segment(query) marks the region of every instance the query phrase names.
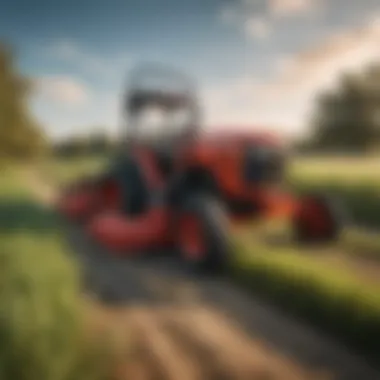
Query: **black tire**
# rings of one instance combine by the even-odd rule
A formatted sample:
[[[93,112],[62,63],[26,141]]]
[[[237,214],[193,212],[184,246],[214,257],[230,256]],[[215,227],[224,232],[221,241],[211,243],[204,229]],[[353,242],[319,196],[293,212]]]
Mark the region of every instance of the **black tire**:
[[[297,242],[303,244],[325,244],[338,240],[344,228],[349,224],[350,220],[343,203],[338,199],[336,197],[329,194],[322,194],[314,193],[312,194],[307,194],[300,198],[302,203],[302,198],[307,199],[311,199],[319,204],[322,210],[327,213],[328,218],[330,221],[330,226],[324,235],[318,236],[312,236],[304,222],[298,218],[298,214],[294,216],[292,221],[293,227],[294,237]]]
[[[187,255],[183,252],[184,248],[180,243],[178,248],[181,256],[190,270],[203,273],[221,273],[226,270],[231,250],[231,246],[228,225],[228,217],[221,202],[215,197],[204,194],[196,194],[193,196],[188,196],[181,206],[181,211],[195,216],[200,223],[204,233],[203,237],[205,245],[205,251],[201,258],[194,261],[186,259]]]

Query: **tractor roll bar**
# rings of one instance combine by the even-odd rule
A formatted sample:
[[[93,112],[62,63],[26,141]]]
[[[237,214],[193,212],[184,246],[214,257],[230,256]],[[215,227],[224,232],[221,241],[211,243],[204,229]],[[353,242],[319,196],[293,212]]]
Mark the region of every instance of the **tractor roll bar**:
[[[180,109],[186,110],[188,114],[188,121],[184,133],[189,136],[196,132],[199,126],[200,112],[198,101],[196,94],[196,87],[191,78],[174,68],[160,64],[152,63],[145,63],[137,66],[130,73],[130,80],[125,99],[123,103],[123,111],[129,132],[133,135],[137,133],[137,125],[136,121],[140,113],[146,108],[150,106],[156,106],[169,114],[170,113]],[[125,133],[127,128],[123,128]]]
[[[196,90],[195,85],[192,79],[188,76],[177,69],[170,66],[165,65],[157,63],[142,63],[137,66],[131,70],[130,75],[130,89],[143,89],[144,81],[158,80],[160,78],[164,81],[157,84],[160,89],[165,91],[165,87],[162,86],[174,84],[183,86],[182,90],[180,89],[176,92],[187,92],[191,93],[195,96]],[[152,83],[148,83],[150,88],[151,84]]]

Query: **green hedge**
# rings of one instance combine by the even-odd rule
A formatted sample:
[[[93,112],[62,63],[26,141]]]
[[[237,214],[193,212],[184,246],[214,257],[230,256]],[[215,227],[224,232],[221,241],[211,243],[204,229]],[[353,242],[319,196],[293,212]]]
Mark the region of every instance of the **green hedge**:
[[[305,318],[338,337],[343,341],[374,358],[379,359],[380,353],[380,289],[361,281],[355,277],[338,269],[313,260],[313,258],[294,253],[291,249],[274,252],[264,246],[259,246],[247,248],[240,241],[237,245],[236,254],[231,269],[233,277],[240,283],[259,293],[271,298],[277,303]]]

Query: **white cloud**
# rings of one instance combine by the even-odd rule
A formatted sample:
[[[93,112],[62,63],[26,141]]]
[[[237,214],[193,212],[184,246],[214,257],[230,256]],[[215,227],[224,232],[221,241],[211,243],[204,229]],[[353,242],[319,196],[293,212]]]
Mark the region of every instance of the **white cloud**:
[[[255,39],[262,39],[268,37],[274,28],[278,19],[293,17],[298,17],[313,14],[322,9],[326,0],[238,0],[232,5],[230,4],[221,8],[219,15],[220,20],[227,25],[234,26],[242,30],[248,36]]]
[[[208,124],[216,124],[224,122],[234,122],[247,125],[251,125],[257,122],[269,125],[276,125],[294,133],[303,132],[314,103],[313,102],[316,94],[325,89],[334,87],[341,73],[348,71],[361,70],[365,65],[375,61],[380,61],[380,17],[374,17],[364,27],[354,30],[347,30],[331,36],[317,46],[288,57],[281,57],[275,65],[275,69],[271,79],[263,81],[255,77],[254,74],[235,79],[221,87],[212,89],[205,93],[205,99],[208,109],[207,120]]]
[[[363,27],[355,30],[350,30],[338,33],[329,37],[329,38],[313,48],[299,53],[291,57],[286,57],[280,61],[279,70],[276,80],[277,87],[282,87],[286,91],[290,89],[306,83],[311,83],[313,87],[319,87],[333,84],[335,79],[342,71],[360,69],[367,63],[375,60],[380,59],[380,35],[379,18],[374,18]]]
[[[257,6],[260,1],[244,0],[238,0],[236,3],[225,6],[220,9],[219,18],[224,24],[238,28],[249,37],[257,39],[263,39],[269,36],[272,28],[270,20]]]
[[[114,75],[121,70],[127,70],[131,62],[131,57],[127,54],[120,54],[116,56],[109,57],[99,56],[88,51],[73,40],[60,40],[55,42],[52,46],[49,46],[47,50],[49,55],[59,60],[73,65],[83,70],[83,71],[92,73],[97,75],[106,76]]]
[[[227,7],[222,7],[219,14],[219,17],[222,22],[228,25],[235,25],[239,18],[239,16],[237,12],[235,7],[229,6]]]
[[[47,102],[52,101],[66,105],[73,106],[79,106],[87,103],[90,97],[90,91],[84,84],[76,79],[69,76],[46,76],[35,79],[36,91],[36,95],[46,100]]]
[[[286,17],[298,15],[307,14],[312,12],[316,10],[321,4],[323,0],[268,0],[268,5],[270,13],[275,17]]]
[[[263,39],[267,38],[270,34],[271,32],[271,28],[272,28],[270,23],[269,20],[268,20],[263,17],[258,16],[247,19],[246,22],[245,20],[244,27],[247,35],[254,38],[259,39]]]

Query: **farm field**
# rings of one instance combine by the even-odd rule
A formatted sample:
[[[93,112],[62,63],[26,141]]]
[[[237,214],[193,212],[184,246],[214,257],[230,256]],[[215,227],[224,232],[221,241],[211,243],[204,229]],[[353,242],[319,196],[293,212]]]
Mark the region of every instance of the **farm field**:
[[[351,347],[376,361],[379,353],[380,287],[380,239],[379,234],[349,226],[342,239],[329,247],[309,248],[297,246],[292,242],[288,225],[280,222],[250,227],[243,231],[238,231],[234,237],[236,242],[235,254],[232,258],[230,273],[235,282],[259,296],[311,322],[316,326],[334,335]],[[51,357],[50,345],[54,339],[62,339],[67,350],[59,356],[64,360],[74,360],[85,364],[71,366],[71,371],[93,371],[86,366],[90,358],[70,349],[71,345],[77,344],[77,332],[81,324],[81,315],[85,314],[83,300],[79,296],[79,281],[76,263],[66,257],[70,256],[60,233],[60,223],[52,211],[39,205],[32,200],[25,184],[11,172],[2,177],[2,205],[0,227],[6,260],[17,270],[12,276],[7,276],[5,281],[10,292],[0,303],[5,316],[3,329],[14,332],[6,346],[28,345],[31,338],[28,328],[19,332],[18,324],[40,331],[41,351],[34,357],[37,377],[29,377],[25,380],[41,377],[41,371],[54,371],[62,365],[60,360]],[[342,168],[346,162],[321,163],[312,160],[295,162],[290,170],[290,177],[296,186],[311,188],[332,188],[339,194],[346,194],[347,188],[361,201],[356,204],[364,220],[369,215],[364,212],[368,198],[362,196],[362,189],[372,192],[377,207],[379,190],[378,183],[371,181],[367,163],[356,162],[356,172]],[[66,162],[49,162],[41,172],[48,183],[63,185],[85,174],[98,171],[108,162],[104,159],[93,158]],[[21,312],[31,303],[30,294],[35,294],[35,301],[44,306],[37,309],[35,315]],[[25,283],[30,292],[19,298],[13,292],[20,293],[14,282]],[[111,317],[111,326],[124,319],[124,332],[128,317]],[[12,299],[19,299],[17,308],[8,308]],[[63,320],[62,314],[57,315],[55,308],[67,310]],[[49,260],[36,258],[49,251]],[[17,361],[17,349],[9,361]],[[95,354],[90,350],[89,355],[92,361]],[[49,335],[43,334],[51,326]],[[43,260],[44,266],[38,265]]]
[[[39,378],[56,379],[55,373],[69,362],[67,377],[60,377],[65,380],[79,375],[91,379],[100,379],[109,377],[110,369],[107,364],[111,347],[103,341],[85,340],[82,334],[89,314],[97,329],[105,330],[130,331],[128,327],[143,319],[152,314],[152,308],[136,310],[131,313],[103,310],[96,305],[89,304],[82,298],[80,278],[77,264],[62,235],[62,224],[52,210],[43,206],[31,196],[28,179],[12,170],[6,170],[1,178],[0,210],[0,231],[3,261],[7,270],[2,282],[7,290],[0,298],[1,330],[8,332],[5,346],[16,348],[5,359],[0,370],[5,379],[11,373],[20,376],[13,364],[19,361],[24,346],[31,347],[31,338],[42,348],[33,351],[28,376],[20,378],[33,380]],[[339,335],[343,340],[371,356],[378,351],[378,316],[380,301],[377,295],[380,283],[378,274],[380,270],[377,261],[380,254],[378,237],[373,234],[366,235],[356,231],[347,231],[343,240],[328,249],[305,249],[295,246],[291,241],[288,228],[285,223],[265,224],[236,233],[236,252],[231,263],[231,275],[242,285],[311,320],[325,330]],[[107,161],[98,159],[63,162],[50,162],[39,170],[40,179],[48,184],[64,185],[81,176],[101,169]],[[219,321],[220,317],[201,306],[187,317],[184,309],[178,308],[170,311],[162,308],[156,312],[162,322],[150,317],[146,320],[151,330],[158,323],[174,325],[182,331],[184,324],[197,320]],[[134,362],[128,359],[130,354],[124,354],[124,372],[130,375]],[[51,347],[57,340],[63,342],[58,359]],[[232,333],[228,346],[233,347],[240,333]],[[274,355],[261,350],[261,344],[254,343],[252,349],[262,351],[267,358]],[[215,347],[223,346],[219,341],[224,335],[216,334]],[[144,346],[150,351],[159,349],[147,341]],[[146,327],[141,327],[141,340],[146,335]],[[156,358],[156,366],[162,366],[162,359]],[[285,362],[275,369],[281,372],[284,365],[289,366]],[[181,339],[188,339],[186,334],[191,330],[189,326]],[[40,306],[33,308],[34,313],[29,312],[32,303]],[[257,364],[249,371],[257,371],[261,364]],[[191,342],[197,345],[193,340],[200,337],[194,333]],[[127,343],[121,346],[123,351],[131,345]],[[343,315],[345,324],[337,323]],[[223,320],[221,324],[227,326],[230,322]],[[100,367],[92,366],[93,362],[99,363]],[[355,317],[346,318],[347,312]],[[114,351],[113,360],[119,355]],[[108,338],[102,334],[98,339]],[[102,360],[97,360],[98,355],[102,355]],[[167,361],[168,368],[173,364]],[[165,322],[168,317],[171,322]]]
[[[141,2],[64,2],[58,9],[48,2],[34,2],[32,11],[20,13],[15,2],[7,2],[1,15],[0,71],[0,380],[380,380],[380,57],[376,41],[380,39],[380,9],[376,1],[346,2],[250,0],[197,2],[166,1],[159,5],[157,0],[145,7]]]
[[[284,299],[296,301],[290,307],[303,315],[314,318],[316,322],[331,330],[341,330],[339,335],[349,336],[349,341],[372,353],[378,349],[378,344],[372,345],[374,339],[365,339],[363,330],[368,328],[371,334],[378,330],[377,322],[374,326],[368,320],[376,320],[380,306],[378,291],[380,287],[380,235],[376,232],[380,224],[380,178],[376,179],[374,174],[380,172],[380,159],[326,158],[297,158],[291,162],[289,170],[289,182],[291,187],[300,191],[328,191],[338,196],[344,202],[352,217],[352,223],[346,228],[341,239],[329,247],[311,248],[300,247],[292,243],[291,233],[286,223],[249,228],[248,232],[238,233],[237,238],[239,249],[232,266],[237,272],[237,277],[242,279],[257,291],[261,291],[279,301],[287,303]],[[67,183],[83,174],[99,170],[107,163],[105,159],[93,158],[89,160],[61,162],[57,161],[53,163],[54,180],[61,184]],[[355,316],[353,320],[346,318],[347,326],[338,326],[337,318],[348,312]],[[368,318],[364,317],[359,324],[360,316],[368,313]],[[326,294],[334,295],[328,303]],[[316,280],[310,286],[308,279]],[[261,290],[257,281],[261,278]],[[322,311],[316,314],[315,307]],[[350,334],[353,328],[358,333]],[[300,292],[300,299],[295,295]],[[288,285],[283,286],[282,280]]]
[[[348,242],[350,231],[343,237],[343,241],[329,246],[303,247],[295,245],[292,241],[286,227],[269,225],[237,232],[235,236],[235,254],[231,261],[232,276],[239,283],[290,311],[338,337],[343,341],[378,360],[379,346],[380,294],[380,270],[379,251],[374,244],[371,251],[366,251],[368,245],[374,243],[378,244],[379,236],[361,237],[361,241]],[[366,245],[361,243],[367,239]]]
[[[63,236],[64,225],[49,207],[36,199],[45,199],[43,192],[35,199],[37,182],[32,183],[27,171],[18,173],[12,169],[2,173],[0,200],[0,229],[3,291],[0,298],[0,329],[4,336],[0,374],[2,379],[15,378],[30,380],[41,378],[49,380],[96,379],[143,379],[150,375],[168,379],[176,379],[184,370],[188,379],[197,379],[202,372],[206,376],[228,373],[237,380],[261,378],[299,380],[303,379],[326,380],[326,372],[304,368],[299,364],[263,345],[261,341],[251,340],[225,316],[201,303],[189,309],[183,299],[177,301],[180,305],[155,307],[105,308],[84,298],[77,260]],[[206,361],[200,361],[198,352],[209,352],[210,358]],[[134,283],[132,289],[141,285]],[[20,361],[28,365],[19,366]]]
[[[302,191],[326,191],[335,195],[344,202],[352,218],[341,239],[333,245],[309,248],[295,245],[292,241],[290,227],[285,223],[271,223],[245,231],[237,236],[237,259],[233,264],[236,270],[236,276],[248,286],[281,304],[308,319],[339,336],[344,340],[378,356],[378,325],[380,306],[380,235],[379,231],[380,213],[380,177],[375,175],[380,172],[380,159],[320,158],[294,159],[289,170],[289,182],[293,188]]]

